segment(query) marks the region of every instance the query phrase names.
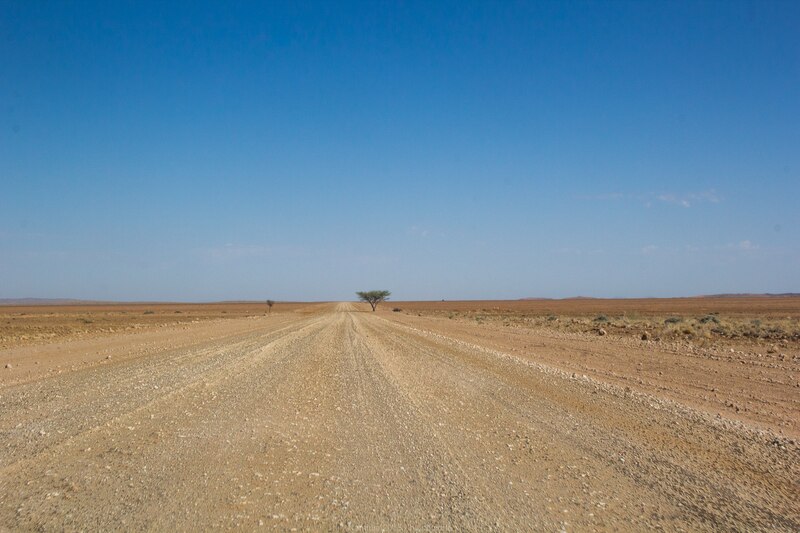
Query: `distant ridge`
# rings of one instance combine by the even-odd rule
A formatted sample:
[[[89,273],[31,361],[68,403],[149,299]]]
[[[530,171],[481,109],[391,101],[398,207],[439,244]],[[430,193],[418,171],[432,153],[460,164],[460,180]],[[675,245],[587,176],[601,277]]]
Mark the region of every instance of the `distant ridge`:
[[[585,296],[575,296],[573,297],[557,298],[535,297],[530,297],[520,298],[519,301],[544,301],[567,300],[585,300],[604,299],[600,298]]]
[[[768,297],[772,298],[793,297],[800,297],[800,293],[722,293],[724,294],[701,295],[696,298],[730,298],[753,297]]]
[[[664,299],[687,298],[777,298],[800,297],[800,293],[724,293],[720,294],[699,295],[682,297],[659,297],[661,298],[648,297],[604,298],[584,296],[579,296],[560,298],[530,297],[520,298],[519,301],[544,301],[567,300],[597,300],[606,299],[610,300],[627,299]]]
[[[37,298],[0,298],[0,305],[14,305],[23,306],[46,305],[64,305],[87,304],[104,303],[96,301],[75,299],[59,299]]]
[[[221,304],[225,305],[234,304],[263,304],[266,300],[233,300],[211,301],[156,301],[152,300],[142,301],[122,301],[69,299],[53,298],[0,298],[0,306],[20,306],[73,305],[181,305],[185,304],[190,305],[206,305],[210,304],[217,305]],[[313,301],[305,302],[285,300],[287,301],[282,300],[277,303],[324,303]]]

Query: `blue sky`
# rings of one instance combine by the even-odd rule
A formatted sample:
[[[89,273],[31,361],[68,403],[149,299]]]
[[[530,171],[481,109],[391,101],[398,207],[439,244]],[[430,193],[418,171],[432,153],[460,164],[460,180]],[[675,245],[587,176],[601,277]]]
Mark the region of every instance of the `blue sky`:
[[[0,2],[0,297],[62,297],[129,300],[352,299],[354,290],[387,288],[399,299],[562,297],[578,295],[618,297],[800,291],[800,2],[234,2]]]

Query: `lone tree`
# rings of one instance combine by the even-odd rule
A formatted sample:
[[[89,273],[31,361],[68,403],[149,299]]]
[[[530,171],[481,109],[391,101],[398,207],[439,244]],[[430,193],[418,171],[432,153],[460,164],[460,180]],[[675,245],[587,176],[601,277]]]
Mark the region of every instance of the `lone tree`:
[[[269,313],[271,313],[271,310],[272,308],[275,303],[273,300],[267,300],[266,303],[269,309]]]
[[[391,293],[387,290],[371,290],[373,291],[356,292],[356,293],[360,300],[366,302],[370,304],[373,312],[374,312],[378,304],[382,302],[387,300]]]

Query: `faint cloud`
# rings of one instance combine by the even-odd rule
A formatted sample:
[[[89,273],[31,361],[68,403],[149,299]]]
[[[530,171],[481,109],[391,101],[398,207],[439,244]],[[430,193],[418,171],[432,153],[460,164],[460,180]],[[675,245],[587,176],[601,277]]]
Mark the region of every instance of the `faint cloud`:
[[[713,247],[717,250],[727,251],[742,252],[747,252],[754,251],[760,249],[759,245],[749,240],[744,240],[734,243],[730,243]]]
[[[682,207],[687,208],[700,203],[719,203],[721,200],[720,196],[713,190],[698,192],[682,194],[666,193],[659,194],[655,196],[656,199],[664,203],[681,206]]]
[[[749,240],[742,240],[735,243],[722,244],[705,246],[687,245],[684,248],[685,251],[691,253],[718,252],[749,252],[762,249],[759,245]]]
[[[446,233],[438,230],[423,226],[418,225],[414,225],[409,227],[407,231],[407,235],[421,239],[446,237],[448,235]]]
[[[416,237],[423,238],[427,238],[430,234],[430,230],[426,228],[414,225],[408,229],[408,234]]]
[[[658,246],[650,244],[641,248],[641,251],[642,255],[651,255],[658,250]]]
[[[645,193],[641,194],[631,193],[612,192],[581,196],[584,199],[600,201],[618,201],[622,200],[640,202],[646,207],[651,207],[654,203],[658,202],[669,205],[673,205],[685,208],[704,203],[718,203],[722,201],[722,198],[715,190],[711,189],[706,191],[682,193],[665,192],[657,193]]]
[[[679,205],[682,207],[687,208],[691,206],[690,202],[686,198],[681,198],[673,194],[659,194],[656,198],[660,201],[665,203]]]
[[[750,251],[759,249],[758,245],[753,243],[749,240],[743,240],[736,244],[730,246],[730,248],[743,251]]]

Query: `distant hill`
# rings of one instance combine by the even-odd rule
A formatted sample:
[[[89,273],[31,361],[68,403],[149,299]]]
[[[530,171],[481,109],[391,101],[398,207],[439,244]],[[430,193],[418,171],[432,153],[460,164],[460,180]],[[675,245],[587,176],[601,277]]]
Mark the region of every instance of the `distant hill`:
[[[583,296],[573,296],[575,297],[557,298],[533,297],[520,298],[520,301],[544,301],[565,300],[588,300],[601,299],[599,298]]]
[[[800,297],[800,293],[722,293],[724,294],[702,295],[696,297],[701,298],[731,298],[754,297],[770,297],[774,298],[791,297]]]
[[[722,294],[698,295],[688,297],[691,298],[775,298],[800,297],[800,293],[724,293]],[[557,298],[532,297],[520,298],[519,301],[544,301],[567,300],[597,300],[606,299],[615,300],[620,298],[602,298],[583,296],[573,296],[575,297]],[[660,298],[644,297],[637,297],[633,298],[621,298],[622,299],[668,299],[676,297],[664,297]]]
[[[15,306],[55,305],[67,305],[86,304],[99,303],[101,302],[75,299],[59,299],[37,298],[0,298],[0,305]]]

